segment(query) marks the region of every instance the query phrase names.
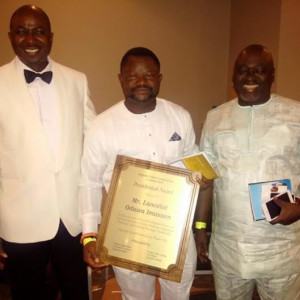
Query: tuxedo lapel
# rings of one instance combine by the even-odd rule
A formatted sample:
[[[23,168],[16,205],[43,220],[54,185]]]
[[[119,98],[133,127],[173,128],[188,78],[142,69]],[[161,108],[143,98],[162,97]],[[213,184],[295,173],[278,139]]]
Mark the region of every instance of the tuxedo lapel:
[[[66,155],[67,148],[68,142],[68,112],[69,114],[68,107],[68,98],[67,93],[68,87],[66,86],[68,82],[65,82],[63,74],[61,72],[60,68],[58,68],[56,64],[52,59],[53,77],[53,83],[55,87],[56,92],[58,123],[58,130],[59,136],[58,151],[56,159],[56,164],[55,169],[58,173],[63,167]]]
[[[11,64],[10,73],[10,78],[5,84],[10,85],[9,89],[13,92],[13,96],[10,101],[15,101],[16,108],[20,111],[32,126],[33,128],[37,128],[38,131],[42,132],[43,129],[35,106],[26,83],[24,76],[17,65],[17,61],[18,60],[14,59]]]
[[[45,134],[44,129],[42,124],[36,107],[28,89],[23,72],[21,72],[17,64],[17,60],[16,58],[12,61],[10,70],[11,78],[7,83],[11,85],[10,91],[14,91],[14,95],[10,99],[10,101],[14,101],[15,108],[15,112],[19,115],[20,122],[30,129],[30,134],[32,135],[32,139],[38,141],[39,146],[40,150],[44,152],[44,156],[46,160],[47,166],[51,169],[53,169],[54,162],[54,157],[51,151]],[[33,143],[32,147],[36,149],[37,145]]]

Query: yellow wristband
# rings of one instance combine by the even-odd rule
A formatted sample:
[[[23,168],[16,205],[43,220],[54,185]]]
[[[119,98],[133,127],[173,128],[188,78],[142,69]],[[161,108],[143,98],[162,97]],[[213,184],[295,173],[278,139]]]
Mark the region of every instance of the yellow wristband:
[[[95,243],[96,239],[97,238],[91,237],[86,237],[88,238],[84,238],[83,241],[83,246],[84,246],[90,242],[94,241]]]
[[[206,222],[202,222],[196,221],[195,224],[195,228],[198,229],[206,229],[207,227],[207,223]]]

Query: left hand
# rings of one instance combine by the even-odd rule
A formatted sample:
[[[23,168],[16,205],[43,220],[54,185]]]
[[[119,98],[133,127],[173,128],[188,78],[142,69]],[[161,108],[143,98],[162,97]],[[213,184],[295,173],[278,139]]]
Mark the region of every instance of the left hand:
[[[200,191],[207,190],[205,189],[209,188],[213,186],[213,180],[208,179],[202,175],[202,177],[197,176],[196,179],[200,186]]]
[[[201,263],[205,263],[209,261],[208,256],[208,239],[207,234],[205,229],[199,229],[201,230],[196,230],[195,235],[195,240],[197,251],[198,259],[199,259]]]

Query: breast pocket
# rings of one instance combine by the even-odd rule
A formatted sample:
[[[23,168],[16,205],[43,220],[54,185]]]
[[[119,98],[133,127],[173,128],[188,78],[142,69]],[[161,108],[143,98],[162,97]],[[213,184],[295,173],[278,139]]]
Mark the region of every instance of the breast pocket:
[[[291,123],[286,124],[281,124],[270,129],[269,129],[267,137],[268,141],[275,141],[269,143],[267,148],[265,145],[265,151],[269,154],[267,158],[264,163],[264,169],[267,174],[273,174],[278,176],[290,178],[291,175],[300,176],[300,128],[299,124]],[[277,138],[280,137],[280,140]]]
[[[163,153],[164,159],[164,160],[169,161],[175,160],[182,156],[183,154],[184,148],[184,144],[183,140],[178,140],[180,141],[172,141],[164,142],[163,148],[161,149],[164,149],[164,155]]]
[[[225,132],[221,132],[214,137],[213,142],[213,148],[216,155],[219,159],[220,160],[228,160],[233,161],[238,158],[240,153],[240,149],[239,142],[234,131],[227,131]]]

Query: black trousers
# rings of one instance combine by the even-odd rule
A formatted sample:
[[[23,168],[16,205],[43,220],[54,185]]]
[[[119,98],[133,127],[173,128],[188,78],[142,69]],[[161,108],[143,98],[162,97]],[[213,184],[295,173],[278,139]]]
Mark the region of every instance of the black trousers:
[[[48,300],[50,296],[47,293],[46,282],[47,267],[50,261],[62,296],[62,300],[88,300],[88,291],[86,266],[83,261],[82,246],[79,241],[80,235],[74,237],[69,234],[62,221],[60,221],[58,232],[52,240],[42,242],[23,244],[9,242],[2,240],[4,250],[8,256],[6,264],[7,273],[9,278],[12,296],[12,300]]]

